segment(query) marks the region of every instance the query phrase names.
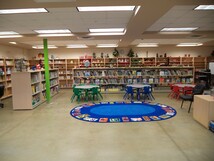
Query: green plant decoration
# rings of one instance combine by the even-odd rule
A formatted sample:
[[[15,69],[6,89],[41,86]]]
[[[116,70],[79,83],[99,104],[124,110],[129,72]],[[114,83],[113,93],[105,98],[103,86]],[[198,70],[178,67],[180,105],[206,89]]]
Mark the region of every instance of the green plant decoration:
[[[115,47],[113,52],[114,53],[112,53],[114,57],[118,57],[119,56],[119,52]]]
[[[134,57],[135,55],[133,50],[131,49],[130,49],[127,55],[129,57]]]

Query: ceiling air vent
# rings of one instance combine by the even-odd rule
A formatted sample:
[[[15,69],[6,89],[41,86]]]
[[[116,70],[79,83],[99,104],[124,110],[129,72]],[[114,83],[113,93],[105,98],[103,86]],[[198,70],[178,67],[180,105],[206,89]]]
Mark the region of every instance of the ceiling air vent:
[[[83,40],[89,40],[94,39],[94,37],[88,36],[80,36],[82,37],[77,37],[78,39]]]

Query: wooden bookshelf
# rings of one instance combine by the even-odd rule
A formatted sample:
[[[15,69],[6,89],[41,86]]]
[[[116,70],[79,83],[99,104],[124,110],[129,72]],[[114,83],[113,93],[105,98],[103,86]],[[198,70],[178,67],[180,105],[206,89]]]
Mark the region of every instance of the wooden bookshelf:
[[[204,57],[194,57],[194,66],[196,70],[201,69],[206,69],[206,58]]]
[[[140,58],[137,57],[135,58],[131,58],[131,67],[142,67],[143,65],[143,59],[139,57]]]
[[[182,57],[181,60],[181,65],[186,66],[193,66],[193,57]]]
[[[156,58],[154,57],[149,57],[147,58],[143,58],[143,65],[146,66],[156,66]]]
[[[12,91],[11,78],[11,74],[14,70],[15,66],[14,61],[14,59],[8,59],[10,58],[4,59],[5,58],[0,58],[0,83],[2,86],[3,84],[5,88],[4,92],[4,96],[1,98],[4,99],[12,96]]]
[[[181,57],[169,57],[169,66],[177,66],[181,64]]]

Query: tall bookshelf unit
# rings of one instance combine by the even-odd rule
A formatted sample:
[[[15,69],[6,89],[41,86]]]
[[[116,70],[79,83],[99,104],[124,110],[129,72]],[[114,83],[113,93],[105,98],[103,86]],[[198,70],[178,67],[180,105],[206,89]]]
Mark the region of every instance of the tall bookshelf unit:
[[[5,86],[4,95],[2,98],[2,99],[7,98],[12,96],[12,91],[11,78],[11,74],[15,67],[14,60],[15,59],[8,59],[10,58],[3,59],[5,58],[0,58],[0,84],[4,85]]]
[[[46,91],[45,84],[45,76],[44,71],[40,70],[42,71],[21,72],[13,72],[12,75],[12,87],[13,98],[12,96],[13,102],[13,108],[14,110],[23,109],[33,109],[38,106],[45,101],[46,101],[46,97],[45,92]],[[51,70],[50,71],[50,86],[51,94],[52,96],[58,93],[59,86],[58,75],[58,69],[53,69]]]

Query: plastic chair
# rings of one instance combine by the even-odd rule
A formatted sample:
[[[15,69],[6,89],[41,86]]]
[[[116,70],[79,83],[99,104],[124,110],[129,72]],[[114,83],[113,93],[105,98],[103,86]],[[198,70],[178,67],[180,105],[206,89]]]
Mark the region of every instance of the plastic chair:
[[[0,107],[3,108],[4,108],[4,104],[2,103],[1,99],[4,94],[4,90],[5,86],[4,85],[0,85]]]
[[[143,89],[142,94],[145,102],[145,98],[147,97],[148,99],[152,101],[153,100],[155,100],[154,96],[152,94],[152,87],[150,86],[145,86]]]
[[[194,95],[202,95],[204,91],[205,87],[204,85],[199,85],[201,84],[197,85],[193,88],[192,93],[193,94],[186,94],[190,91],[186,91],[185,94],[181,95],[180,97],[182,100],[181,107],[182,109],[184,101],[190,101],[190,103],[188,113],[190,112],[191,107],[192,103],[194,100]]]
[[[124,94],[123,99],[127,100],[126,99],[128,98],[129,100],[129,96],[131,96],[131,100],[133,100],[134,96],[134,92],[132,87],[131,86],[127,86],[125,90],[126,93]]]
[[[173,87],[173,92],[171,96],[173,98],[179,99],[180,95],[183,94],[183,88],[182,87],[174,86]]]
[[[77,88],[73,88],[73,94],[71,98],[71,102],[73,102],[74,98],[77,97],[77,100],[79,104],[81,96],[83,96],[82,90]]]
[[[99,99],[99,95],[100,97],[98,87],[94,87],[88,92],[88,96],[92,96],[94,101],[95,100],[95,96],[98,101]]]

